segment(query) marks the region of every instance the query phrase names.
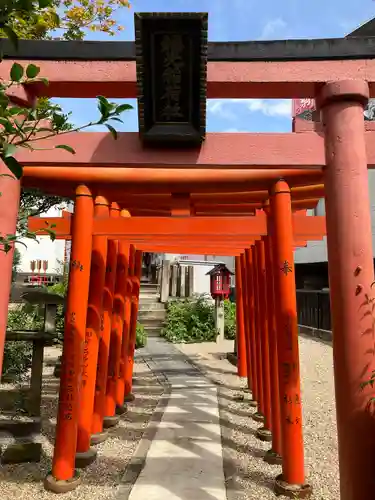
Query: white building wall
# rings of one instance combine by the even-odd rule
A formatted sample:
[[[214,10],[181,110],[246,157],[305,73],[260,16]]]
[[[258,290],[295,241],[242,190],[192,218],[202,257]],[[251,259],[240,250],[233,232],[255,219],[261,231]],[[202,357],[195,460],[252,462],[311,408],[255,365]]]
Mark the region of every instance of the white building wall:
[[[29,239],[20,239],[24,244],[19,243],[15,244],[21,255],[21,262],[19,266],[19,272],[31,272],[30,261],[35,260],[48,260],[48,268],[47,273],[53,273],[62,271],[60,263],[64,260],[65,240],[59,240],[51,241],[50,236],[43,236],[41,237],[37,237],[36,241]],[[41,216],[48,217],[57,217],[61,216],[62,210],[55,207]],[[69,208],[65,208],[66,211]]]
[[[309,241],[307,247],[303,248],[299,248],[295,250],[295,263],[305,263],[324,262],[328,261],[326,237],[321,241]],[[371,211],[372,240],[373,254],[374,256],[375,242],[375,172],[369,169],[369,191]],[[324,199],[321,199],[315,211],[307,211],[310,212],[314,212],[310,215],[317,215],[321,216],[325,215],[325,206]],[[349,227],[347,231],[351,231]]]

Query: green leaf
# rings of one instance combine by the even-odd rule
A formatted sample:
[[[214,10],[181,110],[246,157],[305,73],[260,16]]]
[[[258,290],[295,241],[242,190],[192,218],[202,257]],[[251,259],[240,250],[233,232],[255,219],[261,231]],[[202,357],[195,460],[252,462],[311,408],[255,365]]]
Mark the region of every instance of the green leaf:
[[[29,79],[33,79],[37,77],[40,72],[40,67],[37,66],[33,64],[29,64],[26,69],[26,75]]]
[[[26,108],[22,108],[14,106],[14,107],[9,108],[9,113],[12,117],[13,116],[21,114],[24,114],[26,110],[24,109]]]
[[[116,113],[120,114],[125,111],[132,110],[133,108],[134,107],[129,104],[123,104],[116,107]]]
[[[23,171],[21,164],[12,156],[8,156],[10,157],[4,157],[3,160],[6,165],[8,168],[14,175],[18,180],[22,177]]]
[[[24,74],[24,68],[18,63],[14,63],[12,66],[10,73],[10,77],[13,82],[19,82],[22,78]]]
[[[71,153],[71,154],[75,154],[75,150],[71,147],[67,145],[58,145],[54,147],[56,148],[54,149],[62,149],[67,151]]]
[[[38,0],[39,6],[39,8],[46,8],[50,6],[51,6],[52,2],[52,0]]]
[[[45,229],[45,231],[48,235],[49,234],[51,241],[55,241],[56,237],[56,236],[55,232],[49,229]]]
[[[123,120],[117,117],[111,117],[111,120],[116,121],[122,123],[124,123]]]
[[[35,233],[27,231],[23,236],[29,239],[37,240],[37,235]]]
[[[102,96],[98,96],[98,108],[102,116],[101,121],[100,119],[101,122],[105,121],[108,117],[111,109],[111,105],[110,104],[106,98]]]
[[[39,77],[38,79],[37,77],[37,81],[39,81],[46,85],[47,87],[49,84],[49,80],[47,78],[43,77]]]
[[[0,93],[0,108],[5,109],[6,109],[9,104],[9,99],[4,93]]]
[[[117,140],[118,136],[116,129],[112,126],[108,124],[106,124],[107,129],[109,130],[115,140]]]
[[[3,158],[13,157],[16,152],[17,148],[14,144],[9,144],[5,143],[3,146]]]

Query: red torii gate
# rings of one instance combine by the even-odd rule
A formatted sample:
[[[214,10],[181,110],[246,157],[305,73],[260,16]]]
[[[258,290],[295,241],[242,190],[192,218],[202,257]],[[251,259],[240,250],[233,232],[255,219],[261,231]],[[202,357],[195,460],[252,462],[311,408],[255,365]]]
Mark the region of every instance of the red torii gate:
[[[375,444],[374,420],[368,409],[368,402],[375,394],[375,389],[370,386],[360,391],[361,383],[374,367],[371,335],[361,335],[372,330],[372,314],[363,314],[363,308],[371,301],[371,287],[374,277],[367,172],[375,163],[373,132],[364,132],[363,107],[375,90],[375,62],[372,55],[354,60],[245,61],[209,61],[207,69],[207,94],[209,98],[240,98],[315,97],[324,123],[323,133],[307,132],[295,134],[210,134],[199,149],[189,150],[148,152],[142,149],[135,134],[120,134],[116,148],[106,134],[70,134],[65,139],[78,152],[74,157],[65,152],[20,152],[18,158],[26,168],[22,186],[40,188],[47,192],[76,198],[75,220],[72,230],[72,262],[80,262],[81,266],[71,267],[67,313],[75,312],[79,331],[75,336],[77,344],[75,366],[79,372],[80,347],[85,337],[86,316],[93,221],[93,196],[103,195],[123,208],[127,195],[164,195],[187,193],[193,198],[202,196],[204,211],[210,194],[217,197],[211,205],[220,204],[220,197],[227,194],[234,200],[237,193],[265,192],[270,192],[270,208],[264,256],[261,242],[241,260],[245,286],[241,296],[251,313],[245,319],[253,343],[247,341],[253,396],[257,396],[258,409],[268,413],[267,394],[275,384],[267,384],[267,372],[273,380],[277,373],[262,355],[262,345],[267,350],[266,331],[271,330],[269,351],[270,359],[277,353],[280,384],[291,411],[280,399],[283,474],[276,482],[276,490],[301,496],[308,493],[303,468],[301,412],[299,401],[298,343],[295,313],[295,288],[292,259],[293,242],[291,204],[294,188],[306,188],[304,200],[312,199],[323,183],[325,191],[332,319],[334,340],[333,344],[342,500],[370,498],[374,490]],[[43,60],[42,73],[51,81],[48,87],[39,84],[33,87],[34,92],[51,97],[93,97],[99,94],[120,98],[136,97],[136,66],[134,61],[62,62]],[[0,228],[3,233],[13,233],[18,203],[19,183],[1,177]],[[50,484],[70,490],[77,485],[73,462],[64,469],[60,455],[60,469],[55,465]],[[76,445],[73,436],[68,445],[58,436],[55,449],[65,450],[71,458]],[[0,266],[5,284],[10,276],[11,258],[1,255]],[[0,297],[2,330],[4,330],[4,310],[9,291],[5,285]],[[264,281],[260,272],[272,270],[276,300],[270,283]],[[4,61],[0,69],[0,76],[9,75],[9,61]],[[263,332],[259,343],[253,336],[256,322]],[[54,138],[41,145],[53,148],[58,142]],[[348,46],[363,43],[355,39],[343,42]],[[281,369],[285,364],[293,371],[285,374]],[[275,351],[276,326],[280,342]],[[72,329],[68,321],[66,336],[68,340]],[[93,238],[105,238],[103,227],[102,232]],[[272,429],[273,435],[278,432],[276,423]],[[68,375],[66,360],[63,374]],[[122,220],[115,231],[124,227]],[[319,42],[309,42],[317,49]]]

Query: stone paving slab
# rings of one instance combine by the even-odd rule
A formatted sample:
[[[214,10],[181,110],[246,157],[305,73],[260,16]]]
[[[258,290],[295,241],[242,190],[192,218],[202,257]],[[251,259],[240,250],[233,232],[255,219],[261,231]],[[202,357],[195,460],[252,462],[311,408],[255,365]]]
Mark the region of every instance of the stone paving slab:
[[[170,388],[163,405],[163,412],[159,421],[154,423],[154,432],[148,448],[142,468],[129,495],[129,500],[204,500],[227,500],[224,473],[218,398],[216,386],[195,369],[177,349],[160,338],[150,338],[147,347],[142,354],[159,374],[163,374],[165,383]]]

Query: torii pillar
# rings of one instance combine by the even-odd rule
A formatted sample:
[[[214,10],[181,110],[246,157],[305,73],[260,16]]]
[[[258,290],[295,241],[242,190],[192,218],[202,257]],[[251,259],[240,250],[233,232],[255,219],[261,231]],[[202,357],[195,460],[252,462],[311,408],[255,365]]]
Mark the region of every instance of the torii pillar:
[[[13,177],[4,162],[0,161],[0,225],[1,229],[0,236],[12,235],[16,233],[16,227],[20,196],[20,181]],[[0,297],[0,380],[1,378],[4,347],[8,314],[9,297],[11,288],[12,266],[14,250],[14,246],[9,252],[5,252],[2,244],[0,244],[0,274],[1,278]]]
[[[374,279],[370,205],[368,189],[368,177],[363,112],[369,96],[368,84],[360,79],[326,84],[317,100],[323,119],[326,161],[325,182],[328,257],[333,340],[333,350],[340,472],[340,500],[357,500],[374,497],[375,487],[375,420],[371,400],[375,395],[375,388],[369,385],[361,391],[361,383],[370,379],[374,366],[374,321],[372,284]]]

